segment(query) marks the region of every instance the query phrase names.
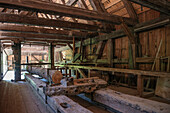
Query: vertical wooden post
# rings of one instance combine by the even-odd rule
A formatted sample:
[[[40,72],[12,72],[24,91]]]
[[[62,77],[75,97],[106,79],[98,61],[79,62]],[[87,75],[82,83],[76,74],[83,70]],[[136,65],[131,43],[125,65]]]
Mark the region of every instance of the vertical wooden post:
[[[112,39],[109,39],[108,42],[108,48],[107,46],[108,53],[107,51],[108,57],[108,65],[109,63],[110,67],[113,67],[113,43]]]
[[[168,57],[168,61],[167,68],[167,72],[170,72],[170,57]]]
[[[51,69],[54,69],[55,68],[54,63],[54,46],[51,42],[50,44],[49,53],[49,61],[51,64]]]
[[[1,40],[0,43],[0,80],[4,79],[2,77],[2,71],[1,71],[2,69],[1,64],[2,66],[1,62],[2,64],[1,57],[1,51],[2,53],[1,46]]]
[[[75,37],[73,37],[73,50],[72,57],[72,61],[74,61],[75,49]]]
[[[90,70],[89,68],[88,70],[88,78],[90,78],[91,77]]]
[[[137,74],[137,89],[140,97],[144,96],[143,95],[143,76],[139,74],[138,76]]]
[[[79,79],[79,73],[77,69],[76,70],[76,79]]]
[[[29,56],[26,56],[26,63],[28,64],[29,62]],[[26,66],[26,70],[28,70],[28,65]]]
[[[13,51],[14,56],[15,68],[15,81],[17,81],[21,80],[21,43],[19,42],[14,42]]]
[[[67,67],[65,67],[65,77],[68,77],[67,72]]]
[[[71,77],[71,69],[69,69],[69,77]]]

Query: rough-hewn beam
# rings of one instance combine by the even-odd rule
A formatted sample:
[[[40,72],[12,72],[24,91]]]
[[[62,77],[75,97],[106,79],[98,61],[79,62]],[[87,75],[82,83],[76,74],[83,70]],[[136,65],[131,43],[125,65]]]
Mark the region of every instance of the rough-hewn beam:
[[[76,65],[62,65],[58,64],[55,66],[66,67],[72,68],[87,69],[91,69],[105,71],[111,71],[125,73],[133,74],[138,75],[154,76],[157,77],[165,77],[170,78],[170,73],[163,72],[159,72],[147,71],[138,70],[126,69],[114,68],[102,67],[88,66],[84,66],[80,65],[82,66],[78,65],[80,66]]]
[[[119,24],[122,22],[119,20],[123,17],[116,16],[117,15],[100,14],[98,12],[94,11],[87,10],[74,7],[63,5],[55,3],[48,3],[40,1],[35,1],[31,0],[27,1],[19,0],[21,1],[15,0],[11,0],[9,1],[5,0],[1,0],[0,2],[0,6],[3,7],[11,8],[15,8],[23,10],[27,10],[39,12],[44,13],[56,15],[58,15],[72,17],[83,19],[92,20],[97,20],[101,21],[108,22],[115,24]],[[133,20],[128,18],[124,18],[124,16],[123,18],[127,24],[130,25],[134,25],[136,22]]]
[[[158,11],[165,14],[170,15],[170,2],[169,2],[166,0],[128,0],[130,1],[141,5],[147,7]]]
[[[0,24],[0,31],[9,31],[14,32],[12,31],[20,32],[24,32],[28,33],[26,32],[32,33],[47,34],[51,34],[65,36],[70,37],[74,36],[75,37],[86,37],[87,33],[83,32],[72,31],[66,30],[60,30],[52,29],[37,27],[26,26],[16,25],[6,25]]]
[[[12,46],[13,50],[14,54],[13,52],[14,55],[15,63],[15,81],[17,81],[21,80],[21,43],[19,42],[15,42],[13,48]]]
[[[39,39],[31,38],[27,39],[29,38],[17,37],[10,37],[6,36],[2,36],[1,35],[0,40],[20,40],[21,42],[24,41],[22,42],[26,41],[37,42],[45,42],[52,43],[50,42],[57,43],[72,43],[72,40],[68,40],[54,39]]]
[[[65,5],[72,6],[77,3],[78,0],[69,0],[65,3],[67,4]]]
[[[0,32],[0,36],[16,37],[26,38],[30,39],[28,38],[42,39],[55,39],[68,40],[72,40],[72,38],[70,37],[65,37],[52,35],[48,35],[42,34],[44,35],[40,34],[35,34],[29,33],[15,32]]]
[[[123,2],[126,9],[130,17],[136,20],[138,20],[138,17],[133,6],[130,1],[126,0],[122,0],[122,2]]]
[[[101,30],[98,26],[86,24],[78,23],[71,22],[59,20],[50,19],[38,18],[31,17],[20,15],[10,14],[0,13],[0,22],[13,23],[21,24],[34,25],[39,26],[54,27],[69,29],[74,29],[88,31],[101,31],[102,33],[103,29],[101,27]]]

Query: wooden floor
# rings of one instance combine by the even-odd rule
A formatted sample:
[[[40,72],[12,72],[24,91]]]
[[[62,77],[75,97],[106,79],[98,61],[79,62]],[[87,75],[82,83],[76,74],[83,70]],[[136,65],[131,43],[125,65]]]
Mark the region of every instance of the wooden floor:
[[[32,90],[30,86],[25,82],[16,83],[4,81],[0,81],[0,113],[49,113],[49,112],[46,107],[45,104],[43,104],[41,100],[35,96],[35,94]]]

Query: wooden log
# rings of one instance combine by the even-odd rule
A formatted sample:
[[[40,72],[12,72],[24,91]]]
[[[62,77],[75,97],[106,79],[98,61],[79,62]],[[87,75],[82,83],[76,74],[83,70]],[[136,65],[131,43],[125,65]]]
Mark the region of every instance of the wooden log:
[[[35,78],[30,75],[26,75],[25,77],[27,82],[32,86],[33,86],[33,87],[41,98],[45,101],[47,102],[47,103],[53,110],[54,111],[57,113],[59,112],[62,113],[92,113],[92,112],[83,107],[77,103],[76,103],[72,100],[66,96],[62,95],[58,96],[54,96],[50,97],[46,96],[46,95],[43,90],[43,87],[47,86],[46,85],[46,83],[37,78]]]
[[[170,105],[168,104],[163,103],[146,99],[138,97],[125,94],[109,89],[101,89],[94,92],[94,94],[93,99],[98,102],[108,106],[119,112],[126,113],[141,113],[145,112],[150,113],[156,112],[154,113],[169,113],[170,109]]]

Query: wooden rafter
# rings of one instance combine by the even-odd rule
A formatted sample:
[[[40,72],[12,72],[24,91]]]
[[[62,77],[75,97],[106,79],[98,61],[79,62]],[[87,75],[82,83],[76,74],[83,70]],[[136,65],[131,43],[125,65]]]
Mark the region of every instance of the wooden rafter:
[[[0,36],[16,37],[27,38],[43,39],[49,38],[47,39],[53,39],[68,40],[72,40],[72,38],[70,37],[65,37],[52,35],[48,35],[42,34],[44,35],[40,34],[36,34],[28,33],[14,32],[0,32]],[[77,40],[79,40],[78,38]]]
[[[86,24],[78,23],[71,22],[59,20],[49,19],[39,18],[29,17],[21,15],[9,14],[0,13],[0,22],[13,23],[25,24],[30,25],[36,25],[40,26],[55,27],[62,28],[71,29],[75,29],[87,31],[99,31],[104,32],[103,28],[99,28],[98,26]]]
[[[35,11],[44,13],[60,15],[65,16],[78,18],[82,19],[91,20],[97,20],[105,22],[109,22],[115,24],[120,24],[121,22],[121,17],[114,15],[103,14],[99,14],[95,11],[92,11],[78,8],[74,7],[68,6],[63,5],[54,3],[53,4],[51,3],[48,4],[44,2],[38,1],[34,1],[32,0],[24,2],[25,1],[20,0],[20,2],[15,0],[15,3],[14,1],[1,0],[0,2],[0,6],[3,7],[15,8],[19,9]],[[134,25],[136,22],[132,19],[123,17],[124,21],[129,25]],[[45,6],[47,7],[44,7]]]
[[[15,37],[2,36],[1,35],[0,40],[18,40],[24,42],[25,41],[38,42],[45,42],[52,43],[50,42],[57,43],[72,43],[72,40],[68,40],[54,39],[47,39],[49,38],[44,39],[40,39],[30,38],[16,37]]]
[[[134,20],[138,20],[138,17],[133,6],[130,1],[126,0],[122,0],[122,2],[123,2],[126,9],[130,17],[134,19]]]
[[[19,32],[32,33],[47,34],[51,34],[61,36],[70,37],[74,36],[75,37],[86,37],[86,35],[89,35],[87,33],[83,32],[72,31],[66,30],[57,30],[45,28],[33,27],[29,26],[13,25],[6,25],[0,24],[0,31],[4,31],[15,32]]]
[[[165,14],[170,15],[170,2],[169,2],[166,0],[128,0],[130,1],[141,5],[147,7],[158,11]]]

